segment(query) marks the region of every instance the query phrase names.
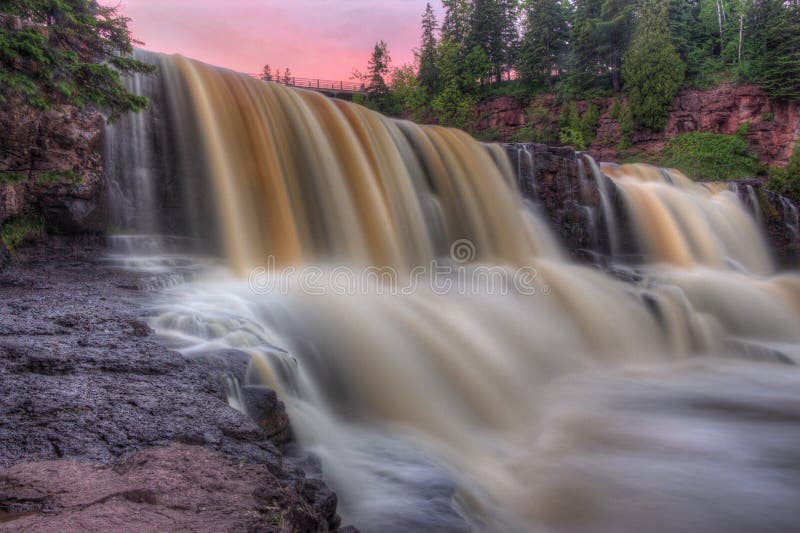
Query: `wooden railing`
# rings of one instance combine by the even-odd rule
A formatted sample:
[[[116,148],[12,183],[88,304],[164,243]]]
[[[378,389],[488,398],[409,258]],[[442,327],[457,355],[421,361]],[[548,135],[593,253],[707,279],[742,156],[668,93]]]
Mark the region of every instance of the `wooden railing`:
[[[285,86],[315,90],[328,93],[366,93],[367,89],[366,84],[359,82],[350,82],[308,78],[296,77],[292,77],[286,78],[282,77],[278,77],[270,81],[273,83],[278,83]],[[251,74],[251,76],[261,79],[260,75]]]

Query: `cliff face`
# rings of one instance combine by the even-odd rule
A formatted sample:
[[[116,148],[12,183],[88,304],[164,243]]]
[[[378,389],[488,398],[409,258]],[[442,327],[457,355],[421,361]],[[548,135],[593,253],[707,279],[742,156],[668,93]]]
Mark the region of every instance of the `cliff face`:
[[[34,210],[43,214],[49,230],[58,233],[96,233],[105,231],[108,220],[108,203],[102,155],[105,120],[99,112],[92,110],[80,110],[70,105],[59,109],[46,112],[39,112],[24,108],[7,107],[0,109],[0,224],[29,210]]]
[[[740,127],[747,123],[749,127],[747,138],[750,145],[762,163],[769,165],[784,165],[788,162],[795,139],[800,135],[800,102],[777,102],[771,100],[756,86],[727,84],[710,90],[685,89],[681,91],[672,104],[665,131],[656,133],[639,130],[632,135],[632,145],[627,151],[627,156],[636,153],[655,154],[661,151],[668,140],[680,134],[695,131],[725,134],[735,134]],[[494,132],[503,140],[508,140],[521,128],[529,124],[527,109],[523,102],[510,97],[498,97],[481,103],[478,110],[478,131],[483,133]],[[616,162],[620,160],[620,125],[611,115],[610,111],[617,98],[600,98],[591,101],[600,109],[601,115],[596,137],[588,151],[601,161]],[[557,130],[561,107],[553,95],[545,95],[532,102],[536,106],[547,111],[546,117],[537,117],[539,124]],[[584,111],[588,102],[578,102],[578,110]],[[618,97],[622,103],[625,97]]]

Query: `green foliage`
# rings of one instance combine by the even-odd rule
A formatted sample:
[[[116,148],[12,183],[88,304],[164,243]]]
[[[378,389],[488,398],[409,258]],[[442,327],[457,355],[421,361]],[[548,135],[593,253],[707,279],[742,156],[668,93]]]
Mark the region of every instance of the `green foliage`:
[[[436,32],[438,26],[434,11],[429,1],[422,19],[422,37],[420,50],[417,55],[419,66],[417,76],[419,86],[425,93],[427,97],[431,97],[438,92],[440,82],[439,77],[438,56]]]
[[[91,105],[108,111],[112,122],[124,113],[143,110],[147,105],[147,99],[128,92],[121,81],[121,74],[135,72],[152,72],[154,67],[130,58],[134,44],[127,26],[129,20],[119,15],[116,8],[103,6],[93,0],[15,0],[2,3],[0,13],[18,16],[23,24],[22,29],[14,29],[10,23],[0,27],[0,103],[10,101],[30,106],[36,109],[46,109],[52,106],[67,103],[83,107]]]
[[[472,8],[470,12],[470,30],[467,36],[466,50],[473,53],[476,47],[483,51],[491,73],[495,81],[501,81],[506,70],[510,68],[515,51],[517,36],[516,22],[517,16],[517,0],[471,0]]]
[[[781,0],[757,0],[752,11],[752,61],[751,78],[762,87],[769,96],[780,99],[800,99],[800,5],[796,2],[785,2]]]
[[[792,155],[786,167],[774,167],[770,168],[769,177],[767,184],[767,188],[777,193],[787,197],[795,201],[800,202],[800,140],[794,144]]]
[[[525,0],[523,4],[524,22],[524,33],[520,44],[517,65],[517,69],[520,77],[532,85],[537,86],[545,85],[551,86],[553,82],[553,74],[559,75],[564,66],[569,36],[569,20],[570,12],[569,3],[559,0]]]
[[[41,184],[48,184],[65,183],[76,184],[81,181],[81,177],[78,173],[71,171],[59,171],[43,172],[37,176],[37,182]]]
[[[427,100],[426,90],[420,86],[419,81],[414,72],[414,68],[410,65],[404,65],[394,70],[392,74],[391,85],[391,93],[393,101],[393,114],[399,115],[405,112],[411,112],[414,120],[421,120],[425,113]]]
[[[559,121],[559,139],[562,144],[572,146],[579,150],[586,150],[591,145],[595,138],[600,116],[599,110],[595,104],[591,102],[587,104],[587,107],[583,114],[579,113],[577,106],[575,102],[566,102],[562,108],[562,112]]]
[[[5,222],[0,228],[0,241],[12,252],[19,246],[36,239],[42,238],[45,234],[45,222],[43,217],[38,214],[26,214]]]
[[[18,183],[27,179],[27,176],[24,174],[16,172],[10,172],[0,171],[0,186]]]
[[[692,132],[677,137],[669,142],[664,152],[663,164],[680,170],[690,177],[696,179],[722,180],[751,178],[757,175],[763,174],[765,170],[750,150],[746,142],[742,137],[735,135],[723,135],[710,133]]]
[[[736,135],[745,139],[746,139],[750,131],[750,121],[746,121],[738,126],[736,131]]]
[[[774,113],[770,112],[764,112],[766,113],[762,113],[761,117],[760,117],[763,122],[771,122],[775,120]]]
[[[372,54],[368,63],[368,69],[366,73],[353,72],[354,78],[363,80],[367,88],[367,95],[365,101],[356,103],[363,103],[370,108],[385,113],[389,113],[393,111],[392,94],[386,80],[390,72],[391,59],[387,43],[381,40],[375,44]],[[287,82],[288,84],[289,71],[287,68],[286,73]]]
[[[553,127],[550,110],[540,103],[532,102],[529,106],[526,113],[526,125],[512,135],[511,141],[516,142],[530,142],[546,144],[555,144],[561,141],[557,128]]]
[[[670,38],[667,23],[667,6],[664,0],[643,0],[634,35],[627,53],[623,74],[630,107],[635,122],[654,131],[661,131],[666,124],[667,116],[670,105],[684,81],[685,65],[675,49]]]
[[[457,79],[451,79],[440,94],[436,96],[432,103],[432,108],[439,113],[441,123],[449,126],[466,129],[473,123],[474,107],[477,101],[473,96],[465,94],[462,92]]]
[[[497,142],[502,140],[502,136],[498,128],[491,128],[483,132],[477,133],[472,133],[473,137],[482,142]]]
[[[573,97],[584,97],[593,90],[620,92],[622,87],[621,80],[622,62],[632,34],[636,0],[576,0],[574,4],[575,12],[573,19],[570,53],[570,73],[567,79],[567,94]]]

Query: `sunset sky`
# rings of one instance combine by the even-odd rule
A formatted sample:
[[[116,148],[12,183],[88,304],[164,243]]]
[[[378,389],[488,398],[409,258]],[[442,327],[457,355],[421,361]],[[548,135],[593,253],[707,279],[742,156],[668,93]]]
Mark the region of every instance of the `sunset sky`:
[[[178,53],[214,64],[249,73],[257,73],[267,63],[282,70],[288,66],[295,76],[349,81],[353,68],[364,70],[375,41],[382,39],[388,42],[394,67],[412,61],[412,49],[419,45],[420,21],[427,0],[103,0],[105,4],[120,5],[123,13],[132,19],[131,27],[136,38],[145,42],[145,48],[158,52]],[[441,3],[435,0],[434,5],[438,10]]]

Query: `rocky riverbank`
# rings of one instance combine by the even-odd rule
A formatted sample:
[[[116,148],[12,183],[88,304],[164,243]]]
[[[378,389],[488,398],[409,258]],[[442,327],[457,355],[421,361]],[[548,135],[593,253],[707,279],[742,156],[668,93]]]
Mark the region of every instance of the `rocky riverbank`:
[[[72,240],[20,251],[0,274],[0,530],[29,531],[113,530],[118,531],[267,531],[316,532],[337,529],[336,497],[321,481],[313,460],[284,454],[289,434],[288,419],[274,393],[266,389],[245,390],[247,412],[257,413],[255,420],[228,406],[225,376],[243,375],[249,359],[241,353],[211,354],[191,360],[163,346],[146,324],[154,276],[123,271],[103,261],[101,242]]]

